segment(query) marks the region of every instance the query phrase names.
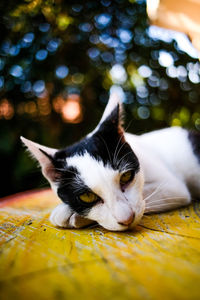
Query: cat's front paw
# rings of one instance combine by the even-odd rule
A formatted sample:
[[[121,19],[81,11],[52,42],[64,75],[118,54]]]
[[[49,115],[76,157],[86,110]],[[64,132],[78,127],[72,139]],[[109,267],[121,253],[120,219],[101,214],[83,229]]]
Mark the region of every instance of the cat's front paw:
[[[73,214],[73,213],[69,206],[63,203],[62,203],[58,205],[52,212],[49,219],[51,223],[55,226],[66,228],[71,228],[74,226],[70,224],[70,218]]]
[[[58,227],[69,228],[81,228],[91,224],[94,222],[81,216],[76,213],[75,214],[67,204],[61,203],[53,210],[50,216],[50,220],[53,225]]]

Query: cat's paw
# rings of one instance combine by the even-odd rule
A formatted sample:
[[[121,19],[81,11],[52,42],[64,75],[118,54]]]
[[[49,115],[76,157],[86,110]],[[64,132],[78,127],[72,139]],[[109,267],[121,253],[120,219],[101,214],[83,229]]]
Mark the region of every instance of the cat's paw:
[[[61,203],[53,210],[50,216],[50,220],[53,225],[58,227],[69,228],[81,228],[91,224],[94,222],[81,216],[76,213],[73,212],[67,204]]]
[[[70,228],[74,227],[70,224],[70,218],[73,214],[73,213],[69,206],[63,203],[62,203],[58,205],[52,212],[49,219],[51,223],[55,226],[66,228]]]

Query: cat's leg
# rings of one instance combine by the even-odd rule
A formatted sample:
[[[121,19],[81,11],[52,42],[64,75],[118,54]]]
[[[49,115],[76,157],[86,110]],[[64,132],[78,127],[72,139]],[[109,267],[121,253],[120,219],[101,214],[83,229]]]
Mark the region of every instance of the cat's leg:
[[[157,181],[153,182],[145,183],[143,193],[145,201],[145,213],[157,212],[161,212],[166,211],[187,205],[191,202],[191,196],[186,186],[182,181],[177,178],[173,176],[167,176],[164,181]]]
[[[74,213],[68,205],[64,203],[61,203],[53,210],[49,218],[51,223],[55,226],[66,228],[79,228],[84,227],[93,223],[94,222],[81,216],[76,213]]]

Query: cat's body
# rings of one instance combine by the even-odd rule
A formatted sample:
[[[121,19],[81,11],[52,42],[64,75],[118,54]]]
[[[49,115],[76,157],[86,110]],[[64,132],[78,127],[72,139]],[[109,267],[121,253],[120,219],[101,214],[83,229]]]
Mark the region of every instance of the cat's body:
[[[180,127],[172,127],[155,131],[138,136],[130,134],[125,134],[126,139],[131,146],[138,158],[144,175],[144,187],[143,194],[146,199],[146,205],[145,212],[156,212],[165,211],[169,209],[178,207],[182,205],[187,205],[191,200],[191,196],[200,198],[200,165],[197,157],[194,153],[194,141],[192,141],[192,133]],[[200,135],[199,137],[199,146],[200,144]]]
[[[160,130],[138,136],[124,132],[121,123],[121,104],[115,94],[110,99],[100,122],[94,131],[81,141],[63,150],[58,150],[45,147],[22,138],[23,141],[32,153],[40,162],[44,176],[48,179],[53,189],[63,202],[54,209],[50,217],[51,222],[56,226],[80,228],[95,221],[104,227],[111,230],[125,230],[134,226],[138,223],[145,212],[161,212],[189,204],[193,195],[200,198],[200,134],[190,133],[184,129],[176,127]]]

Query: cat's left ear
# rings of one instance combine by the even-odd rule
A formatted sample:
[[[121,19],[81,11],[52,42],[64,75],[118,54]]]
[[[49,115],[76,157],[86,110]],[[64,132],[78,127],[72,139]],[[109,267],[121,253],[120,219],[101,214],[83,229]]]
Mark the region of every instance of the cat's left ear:
[[[20,137],[22,141],[28,149],[33,157],[36,158],[40,165],[42,170],[43,175],[45,176],[50,183],[56,180],[58,173],[55,169],[54,165],[53,164],[53,158],[55,154],[58,150],[44,146],[41,145],[31,141],[23,137]]]

